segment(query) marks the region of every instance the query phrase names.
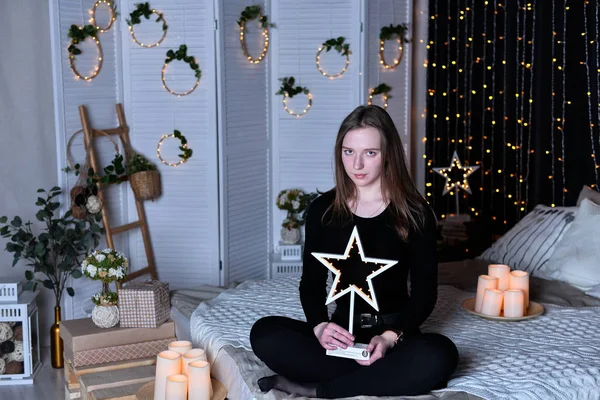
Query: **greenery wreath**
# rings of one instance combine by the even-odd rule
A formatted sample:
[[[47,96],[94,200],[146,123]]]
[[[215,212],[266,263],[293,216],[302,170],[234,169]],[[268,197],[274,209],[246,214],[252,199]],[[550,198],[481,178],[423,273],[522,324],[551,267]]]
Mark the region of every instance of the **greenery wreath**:
[[[97,36],[98,32],[98,28],[92,25],[86,25],[82,28],[74,24],[71,25],[68,33],[68,37],[71,38],[71,42],[67,49],[69,53],[69,61],[71,70],[73,71],[77,78],[83,79],[87,81],[91,80],[98,75],[102,66],[103,55],[101,46]],[[88,37],[93,39],[96,45],[98,52],[98,64],[90,76],[82,75],[77,69],[75,65],[75,56],[82,54],[82,51],[76,46],[87,39]]]
[[[322,75],[331,79],[334,79],[339,77],[345,73],[350,63],[349,56],[352,53],[350,49],[350,44],[345,42],[345,37],[339,37],[337,38],[332,38],[324,42],[318,50],[316,56],[316,66],[319,71]],[[346,57],[345,65],[339,73],[335,74],[329,74],[322,69],[320,65],[320,56],[323,51],[329,52],[332,48],[336,50],[339,54]]]
[[[266,55],[269,45],[269,27],[275,27],[275,25],[268,22],[268,17],[261,14],[261,5],[253,5],[245,8],[242,12],[237,22],[240,27],[240,36],[239,36],[243,54],[247,58],[249,62],[257,64],[261,62]],[[245,40],[245,29],[246,22],[247,22],[258,18],[260,25],[263,30],[262,34],[264,37],[264,42],[263,49],[260,56],[254,60],[248,52]]]
[[[312,105],[312,97],[310,93],[308,88],[300,86],[294,86],[295,82],[295,78],[292,76],[278,79],[282,82],[279,91],[276,92],[276,95],[282,95],[284,96],[282,101],[284,109],[291,115],[298,117],[302,116],[308,112]],[[287,107],[287,98],[292,98],[296,95],[301,93],[305,94],[308,98],[308,102],[307,106],[301,113],[297,113]]]
[[[151,8],[148,2],[136,4],[136,9],[130,13],[130,19],[126,19],[127,25],[128,23],[128,28],[134,42],[143,47],[150,48],[160,45],[165,38],[168,30],[168,26],[164,18],[164,14],[157,11]],[[156,14],[158,17],[155,22],[162,22],[162,29],[163,33],[162,36],[156,43],[147,45],[143,43],[139,42],[134,33],[133,26],[141,23],[141,18],[142,16],[149,20],[152,14]]]
[[[162,136],[158,143],[157,150],[157,155],[162,163],[169,166],[176,167],[181,164],[185,162],[192,157],[193,150],[187,147],[187,140],[183,134],[178,130],[174,130],[174,133],[165,135]],[[180,160],[176,163],[171,163],[163,159],[161,153],[161,149],[162,143],[165,139],[173,137],[179,139],[182,145],[178,148],[182,151],[182,154],[179,154]]]
[[[169,49],[166,54],[167,58],[165,59],[165,63],[162,69],[161,78],[163,83],[163,87],[172,94],[179,97],[187,95],[191,93],[195,90],[199,83],[201,76],[201,71],[194,57],[190,55],[187,55],[187,46],[184,44],[180,45],[178,50],[174,51]],[[193,87],[187,91],[182,93],[178,93],[170,89],[166,84],[165,74],[167,65],[173,60],[177,60],[182,61],[189,64],[190,68],[195,72],[196,81]]]
[[[118,15],[116,3],[112,3],[108,0],[97,0],[94,4],[90,12],[90,18],[89,20],[90,24],[97,28],[99,33],[107,32],[112,26]],[[96,24],[96,20],[95,16],[98,6],[103,3],[106,4],[109,10],[110,16],[110,21],[106,27],[102,28]]]
[[[384,83],[381,83],[370,91],[368,102],[368,105],[372,105],[372,100],[373,96],[382,94],[384,102],[383,108],[387,110],[388,103],[388,99],[393,97],[389,95],[389,93],[392,89],[390,86]]]
[[[411,42],[406,37],[408,30],[408,26],[405,24],[400,24],[395,26],[391,24],[387,26],[382,27],[379,35],[380,39],[380,44],[379,53],[380,63],[387,69],[393,69],[397,67],[400,63],[403,57],[404,52],[403,49],[403,43],[407,43]],[[385,60],[384,53],[384,45],[386,40],[397,40],[399,55],[392,65],[388,64]]]

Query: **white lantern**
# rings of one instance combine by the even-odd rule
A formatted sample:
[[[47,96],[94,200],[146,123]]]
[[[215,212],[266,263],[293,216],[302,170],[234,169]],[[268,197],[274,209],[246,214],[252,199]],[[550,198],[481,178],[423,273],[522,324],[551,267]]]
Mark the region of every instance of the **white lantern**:
[[[16,279],[8,279],[0,278],[0,336],[9,338],[1,344],[3,368],[0,364],[0,385],[33,384],[33,378],[41,366],[38,311],[36,299],[39,292],[21,291],[21,283]]]

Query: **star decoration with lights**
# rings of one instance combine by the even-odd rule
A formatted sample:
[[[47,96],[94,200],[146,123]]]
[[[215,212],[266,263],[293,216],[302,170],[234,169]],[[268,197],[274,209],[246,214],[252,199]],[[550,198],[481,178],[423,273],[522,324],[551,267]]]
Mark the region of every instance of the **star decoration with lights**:
[[[356,225],[353,230],[344,253],[345,254],[334,254],[313,252],[312,255],[335,275],[334,281],[326,301],[326,305],[348,293],[351,293],[351,309],[353,305],[354,294],[358,294],[362,298],[371,306],[379,312],[379,309],[375,293],[372,283],[372,279],[398,263],[399,261],[366,257],[363,249]],[[349,284],[348,287],[337,292],[342,275],[342,271],[334,266],[330,260],[347,260],[353,257],[351,253],[354,243],[356,243],[360,257],[366,269],[370,263],[374,269],[371,273],[366,276],[366,282],[368,286],[368,293],[366,293],[356,284]]]
[[[467,179],[468,177],[480,167],[478,166],[463,166],[455,150],[454,152],[450,166],[441,168],[433,168],[434,171],[440,175],[446,178],[443,195],[447,194],[451,190],[456,187],[462,189],[471,195],[471,192]],[[462,174],[462,179],[453,180],[449,173],[457,171]]]

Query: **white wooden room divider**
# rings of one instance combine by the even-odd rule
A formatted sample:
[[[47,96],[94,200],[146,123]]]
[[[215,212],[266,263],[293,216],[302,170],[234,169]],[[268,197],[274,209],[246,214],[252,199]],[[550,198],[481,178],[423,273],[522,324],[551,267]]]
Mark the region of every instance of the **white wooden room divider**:
[[[393,87],[388,109],[396,123],[407,149],[411,148],[411,44],[406,45],[403,63],[393,71],[385,71],[378,65],[379,31],[382,25],[412,23],[412,2],[408,0],[265,0],[152,0],[150,5],[164,14],[169,28],[165,39],[158,47],[144,48],[133,42],[125,22],[139,0],[117,1],[119,16],[113,28],[99,35],[104,52],[104,64],[98,77],[89,82],[74,79],[68,63],[68,29],[71,24],[86,24],[95,0],[49,0],[50,4],[56,100],[57,140],[60,161],[66,165],[65,148],[70,134],[81,128],[76,105],[87,104],[94,127],[116,127],[114,103],[123,102],[130,129],[133,147],[157,163],[162,177],[163,196],[154,202],[146,202],[146,212],[160,278],[169,282],[172,289],[208,284],[219,284],[268,277],[270,254],[277,245],[283,214],[274,203],[280,189],[298,188],[311,192],[330,189],[333,184],[333,145],[340,122],[353,108],[364,103],[369,89],[382,81]],[[266,58],[259,64],[249,63],[241,52],[237,20],[244,7],[258,3],[276,26],[270,29],[270,45]],[[194,93],[180,97],[171,94],[162,86],[161,73],[167,50],[176,48],[185,43],[189,54],[195,57],[203,74]],[[344,36],[351,46],[350,64],[345,74],[333,80],[323,77],[316,68],[315,57],[320,44],[331,37]],[[297,119],[282,108],[282,96],[275,95],[284,76],[294,76],[299,84],[310,89],[314,104],[307,114]],[[183,133],[194,152],[192,158],[178,167],[165,166],[155,157],[159,138],[175,129]],[[123,187],[111,192],[109,211],[117,224],[135,217],[131,192]],[[193,73],[184,62],[171,62],[166,73],[167,85],[176,91],[185,91],[195,83]],[[79,305],[100,289],[95,281],[75,281],[76,297],[67,306],[67,316],[80,317],[86,311]],[[141,235],[132,234],[117,244],[128,250],[134,270],[145,263]],[[141,42],[155,41],[162,34],[161,25],[144,21],[135,26],[135,34]],[[262,48],[262,37],[253,20],[249,25],[246,40],[250,54],[259,55]],[[167,138],[161,148],[164,159],[177,162],[179,141]],[[77,61],[84,71],[94,64],[95,46],[87,43]],[[322,65],[333,71],[343,66],[343,58],[334,52],[322,54]],[[75,179],[59,171],[60,185],[68,190],[74,185]],[[113,154],[108,143],[103,150],[104,163],[109,163]],[[393,46],[387,46],[386,57],[395,57]],[[73,151],[83,155],[82,141]],[[306,99],[301,94],[296,101],[300,104]]]

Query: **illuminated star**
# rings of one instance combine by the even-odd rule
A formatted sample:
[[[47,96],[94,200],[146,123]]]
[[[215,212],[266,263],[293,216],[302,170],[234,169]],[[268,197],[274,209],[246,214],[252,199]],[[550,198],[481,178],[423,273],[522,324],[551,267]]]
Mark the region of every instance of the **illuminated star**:
[[[442,168],[432,168],[435,172],[446,178],[446,181],[444,189],[443,195],[447,194],[449,191],[456,187],[462,189],[471,195],[470,187],[467,180],[468,177],[480,167],[478,166],[462,166],[462,165],[455,150],[454,152],[450,166]],[[462,181],[461,179],[454,181],[450,175],[449,175],[451,171],[458,171],[462,174]]]
[[[357,228],[355,225],[349,240],[344,254],[340,255],[314,252],[310,253],[334,274],[335,278],[327,299],[325,304],[328,304],[342,296],[348,293],[354,292],[360,296],[370,305],[376,310],[379,311],[378,305],[371,279],[380,274],[398,263],[399,261],[391,260],[365,257]],[[350,256],[350,252],[355,242],[356,242],[361,259],[365,263],[380,267],[365,278],[369,288],[369,294],[365,293],[356,285],[352,284],[338,293],[336,293],[338,284],[339,284],[342,271],[338,270],[328,259],[341,260],[347,260]]]

